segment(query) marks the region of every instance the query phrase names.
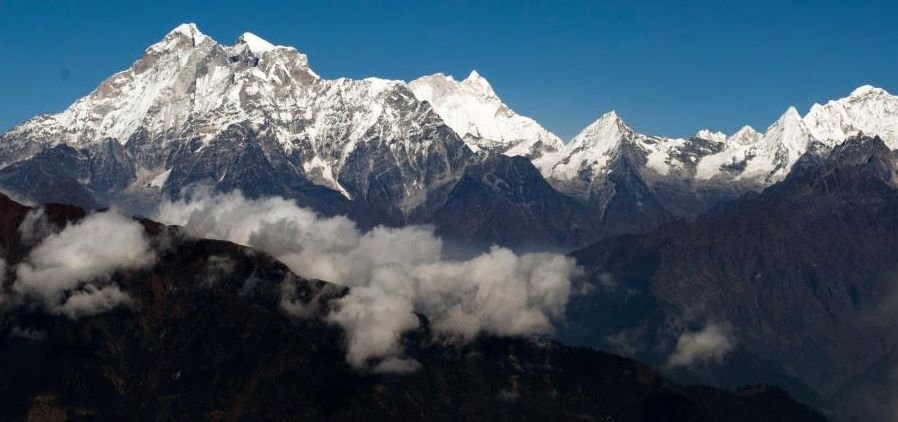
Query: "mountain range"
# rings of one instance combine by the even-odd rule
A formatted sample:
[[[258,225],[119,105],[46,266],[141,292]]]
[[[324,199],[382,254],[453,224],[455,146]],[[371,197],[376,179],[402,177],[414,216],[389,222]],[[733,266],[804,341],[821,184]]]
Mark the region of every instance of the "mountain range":
[[[864,85],[846,98],[815,106],[803,118],[791,107],[762,134],[747,126],[731,136],[704,129],[689,139],[642,135],[631,128],[614,112],[607,113],[566,143],[531,119],[514,113],[496,94],[487,80],[475,71],[462,81],[438,73],[408,82],[375,78],[323,80],[311,69],[307,57],[294,48],[274,45],[250,33],[244,34],[231,46],[222,45],[200,32],[194,24],[183,24],[149,47],[131,67],[113,75],[61,113],[34,117],[0,137],[0,188],[25,199],[71,203],[91,209],[115,204],[136,213],[146,212],[163,198],[177,197],[199,183],[223,191],[238,189],[251,196],[274,195],[292,198],[327,215],[346,214],[367,228],[379,225],[432,224],[448,239],[487,244],[572,248],[617,234],[639,233],[679,218],[692,218],[718,203],[781,181],[814,140],[830,146],[855,133],[878,135],[892,148],[898,146],[898,99],[883,90]],[[470,190],[482,194],[477,214],[456,209]],[[553,214],[573,224],[550,222]]]
[[[813,105],[804,117],[792,106],[762,132],[747,126],[730,135],[704,128],[687,139],[643,134],[630,127],[615,111],[607,112],[567,142],[505,104],[476,70],[462,80],[438,73],[411,81],[320,78],[303,53],[245,33],[231,46],[220,44],[185,23],[151,46],[131,67],[110,77],[61,113],[32,118],[0,136],[0,189],[25,202],[70,204],[45,206],[61,226],[111,206],[132,215],[150,215],[161,205],[213,192],[241,192],[247,199],[286,198],[325,217],[344,216],[371,234],[429,226],[460,256],[504,245],[514,250],[565,251],[580,267],[558,336],[564,343],[605,349],[649,363],[677,382],[735,388],[747,384],[776,384],[835,419],[887,420],[898,411],[898,339],[895,334],[895,251],[898,239],[898,98],[879,88],[863,85],[844,98]],[[406,380],[356,374],[342,361],[340,331],[332,325],[303,322],[299,333],[283,334],[298,323],[280,316],[273,286],[286,277],[302,287],[302,297],[327,302],[347,293],[330,284],[298,278],[267,255],[228,243],[177,236],[160,254],[173,261],[172,268],[116,273],[117,281],[150,314],[106,313],[87,319],[35,316],[19,309],[15,317],[53,333],[73,333],[48,343],[31,342],[18,324],[0,322],[8,337],[0,369],[12,379],[31,369],[50,368],[8,411],[17,415],[36,409],[95,412],[97,401],[112,398],[123,404],[112,417],[142,412],[140,396],[158,397],[161,419],[171,414],[264,417],[279,400],[261,400],[289,376],[342,379],[355,390],[345,391],[325,382],[289,387],[320,398],[307,418],[355,419],[374,408],[379,417],[431,417],[443,409],[447,418],[548,418],[539,408],[640,421],[630,406],[667,412],[683,420],[770,418],[763,406],[815,420],[774,388],[758,387],[731,392],[680,386],[655,374],[647,384],[642,364],[588,350],[488,335],[459,349],[435,341],[426,315],[415,315],[421,328],[403,337],[404,348],[425,368]],[[234,361],[243,365],[214,382],[228,402],[186,403],[180,394],[197,395],[201,385],[178,386],[182,368],[157,367],[141,376],[140,371],[160,358],[163,366],[193,359],[204,376]],[[20,264],[35,245],[19,237],[28,209],[5,199],[1,269]],[[217,265],[211,255],[224,253],[241,265],[231,285],[215,287],[206,300],[200,269]],[[242,335],[265,346],[265,359],[227,348],[236,335],[214,321],[219,313],[239,319]],[[155,336],[197,336],[207,331],[224,356],[196,358],[188,346],[169,344]],[[75,397],[54,382],[70,383],[83,374],[103,372],[103,378],[89,378],[100,393]],[[236,290],[249,273],[270,281],[257,297]],[[524,400],[506,409],[482,398],[504,396],[506,380]],[[56,350],[76,350],[72,368],[48,365]],[[471,399],[458,385],[483,388],[469,409],[448,404]],[[165,305],[204,316],[200,322],[161,313]],[[173,230],[141,218],[140,222],[152,235]],[[613,383],[583,369],[600,367],[617,377]],[[109,300],[122,292],[89,290]],[[597,410],[589,398],[612,397]],[[290,338],[282,349],[273,339]]]

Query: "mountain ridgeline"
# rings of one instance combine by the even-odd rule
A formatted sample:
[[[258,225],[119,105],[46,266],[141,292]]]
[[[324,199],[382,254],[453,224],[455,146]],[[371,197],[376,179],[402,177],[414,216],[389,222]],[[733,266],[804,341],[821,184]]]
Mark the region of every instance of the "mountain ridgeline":
[[[461,82],[440,73],[408,82],[379,79],[323,79],[312,70],[306,56],[293,48],[273,45],[252,34],[244,34],[231,46],[222,45],[201,33],[194,24],[183,24],[149,47],[131,67],[113,75],[61,113],[38,116],[19,125],[0,137],[0,188],[34,202],[61,202],[95,209],[114,204],[135,213],[145,213],[165,198],[176,198],[191,186],[204,185],[219,191],[239,190],[252,197],[275,195],[289,198],[326,215],[347,215],[364,227],[432,224],[449,240],[530,248],[574,248],[617,234],[639,233],[680,218],[692,218],[718,203],[766,187],[782,179],[814,140],[831,146],[858,132],[880,135],[892,149],[898,142],[895,123],[898,100],[883,90],[865,86],[854,91],[848,98],[816,106],[803,118],[792,107],[762,134],[748,127],[731,136],[704,130],[687,139],[643,135],[633,130],[614,112],[607,113],[566,144],[532,119],[517,114],[499,99],[487,80],[475,71]],[[477,195],[478,212],[470,212],[470,195]]]

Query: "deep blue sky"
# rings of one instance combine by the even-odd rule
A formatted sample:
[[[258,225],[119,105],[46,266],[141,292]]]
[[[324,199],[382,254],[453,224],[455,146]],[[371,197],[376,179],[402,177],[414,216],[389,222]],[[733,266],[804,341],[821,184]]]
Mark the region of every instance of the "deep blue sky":
[[[149,46],[181,22],[192,22],[220,43],[230,44],[243,32],[250,31],[274,43],[293,46],[308,55],[313,69],[325,78],[374,76],[405,80],[440,71],[461,78],[476,68],[514,110],[536,119],[566,140],[611,108],[638,130],[649,134],[688,135],[705,126],[731,133],[746,122],[762,130],[792,104],[804,113],[812,103],[845,96],[855,87],[867,83],[898,93],[898,1],[663,1],[525,2],[325,1],[284,4],[266,1],[181,2],[69,1],[0,1],[0,132],[40,112],[57,112],[90,91],[106,77],[129,66]]]

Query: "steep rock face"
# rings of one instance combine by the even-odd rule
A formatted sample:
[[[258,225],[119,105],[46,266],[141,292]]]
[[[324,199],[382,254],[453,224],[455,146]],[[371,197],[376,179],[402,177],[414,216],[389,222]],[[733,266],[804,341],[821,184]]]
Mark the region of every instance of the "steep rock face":
[[[38,305],[0,309],[0,391],[4,399],[0,419],[114,419],[151,420],[177,418],[278,420],[469,419],[670,421],[823,421],[823,417],[796,402],[777,388],[754,386],[732,392],[703,387],[685,387],[669,382],[643,363],[599,352],[522,339],[485,337],[460,347],[433,340],[426,318],[421,317],[421,328],[403,338],[404,348],[422,367],[408,374],[353,371],[345,359],[342,330],[322,320],[333,300],[347,293],[345,288],[297,277],[268,255],[227,242],[188,238],[175,229],[142,219],[141,224],[160,262],[141,270],[118,270],[108,277],[130,296],[129,306],[78,318],[47,314]],[[0,255],[11,268],[22,261],[31,248],[17,230],[31,210],[0,195]],[[43,216],[58,227],[85,218],[84,210],[51,204],[43,208]],[[284,293],[290,294],[292,309],[304,309],[301,317],[284,310]],[[6,289],[16,281],[14,271],[7,271],[0,287]]]
[[[8,191],[26,194],[28,199],[41,203],[67,203],[90,209],[99,207],[99,203],[93,192],[83,185],[83,181],[88,178],[90,166],[90,157],[86,151],[73,148],[67,145],[58,145],[35,155],[30,159],[10,165],[0,170],[0,187]]]
[[[595,285],[598,293],[577,298],[570,309],[571,330],[562,338],[624,350],[658,365],[667,363],[681,333],[713,322],[731,324],[738,347],[728,364],[698,366],[689,376],[724,384],[745,375],[739,368],[767,368],[753,373],[754,382],[788,379],[795,381],[792,392],[829,397],[843,384],[864,371],[898,344],[893,322],[875,316],[894,293],[894,272],[898,269],[892,253],[898,245],[898,185],[896,157],[880,139],[853,138],[834,148],[825,159],[818,147],[804,156],[786,179],[758,194],[716,207],[693,223],[682,222],[665,225],[646,235],[612,238],[573,254],[588,270],[588,282]],[[813,390],[802,393],[801,383]]]
[[[112,139],[107,139],[92,147],[88,171],[89,177],[88,187],[101,198],[109,198],[124,190],[136,180],[137,172],[137,167],[127,150],[119,143]]]
[[[421,221],[428,221],[435,225],[438,233],[450,239],[467,243],[504,244],[513,244],[530,249],[570,248],[596,238],[600,233],[600,226],[588,208],[554,190],[541,176],[537,169],[524,157],[510,157],[502,155],[493,155],[474,165],[469,166],[459,181],[455,183],[443,202],[436,205],[433,215],[421,216]]]

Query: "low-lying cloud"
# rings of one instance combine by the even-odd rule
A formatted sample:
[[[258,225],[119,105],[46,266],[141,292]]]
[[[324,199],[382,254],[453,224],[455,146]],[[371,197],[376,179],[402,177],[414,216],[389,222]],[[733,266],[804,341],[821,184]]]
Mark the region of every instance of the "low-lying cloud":
[[[676,347],[669,358],[667,366],[671,368],[692,366],[696,364],[711,363],[721,363],[727,353],[735,347],[735,340],[732,327],[726,323],[712,323],[707,324],[699,331],[682,333],[678,338]]]
[[[37,207],[28,212],[23,220],[20,224],[17,230],[20,235],[20,240],[27,246],[33,245],[44,238],[59,231],[59,228],[49,221],[45,214],[44,207]]]
[[[141,224],[114,211],[106,211],[89,215],[82,220],[67,226],[57,233],[40,233],[39,214],[35,213],[36,218],[26,218],[20,228],[38,242],[21,264],[16,266],[16,280],[12,286],[12,292],[19,297],[37,299],[49,312],[74,318],[106,311],[129,302],[129,297],[116,286],[109,283],[108,278],[116,269],[140,269],[155,262],[155,256]]]
[[[377,228],[363,234],[353,222],[343,217],[324,218],[283,198],[247,199],[238,192],[220,195],[199,192],[184,200],[162,203],[155,217],[159,221],[183,226],[191,235],[233,241],[271,253],[300,275],[351,286],[350,293],[339,300],[327,319],[343,327],[347,334],[347,360],[356,367],[366,368],[374,362],[376,371],[409,371],[418,366],[402,358],[401,334],[418,327],[417,312],[428,316],[435,332],[447,338],[462,341],[470,340],[482,331],[502,335],[537,335],[551,332],[554,321],[562,317],[571,291],[571,278],[577,269],[574,261],[562,255],[545,253],[517,254],[508,249],[496,247],[469,260],[445,260],[442,256],[443,242],[427,227]],[[383,359],[378,366],[372,359]]]

